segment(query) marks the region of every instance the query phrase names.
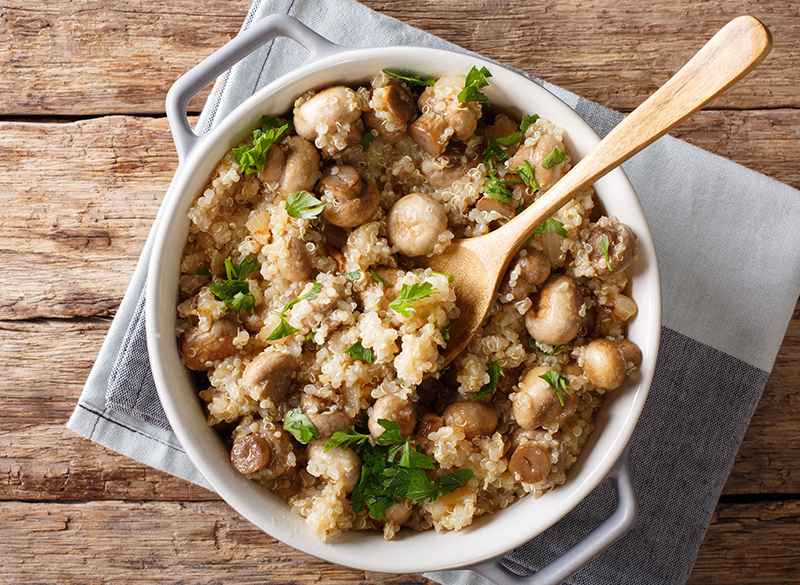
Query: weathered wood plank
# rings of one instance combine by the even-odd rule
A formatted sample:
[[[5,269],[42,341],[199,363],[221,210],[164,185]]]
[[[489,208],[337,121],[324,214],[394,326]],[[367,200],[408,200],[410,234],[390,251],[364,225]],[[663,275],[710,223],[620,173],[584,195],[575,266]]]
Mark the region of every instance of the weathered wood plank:
[[[364,0],[367,6],[476,52],[527,71],[588,98],[621,110],[631,110],[687,61],[711,34],[736,15],[750,13],[762,19],[772,30],[776,42],[771,57],[737,87],[717,101],[715,108],[762,108],[800,106],[800,55],[793,46],[800,33],[797,4],[789,2],[753,3],[742,0],[716,2],[659,0],[647,3],[620,2],[615,0],[556,2],[540,2],[469,0],[444,7],[441,1],[395,2]],[[224,0],[152,2],[132,0],[122,6],[99,0],[45,3],[34,8],[22,0],[4,2],[0,31],[0,69],[6,72],[0,81],[0,112],[5,116],[56,115],[101,115],[115,113],[163,114],[165,95],[170,85],[181,75],[237,34],[251,0]],[[193,112],[200,109],[206,92],[189,106]]]
[[[719,504],[702,546],[687,585],[760,585],[793,584],[798,582],[800,562],[800,500],[751,504]]]
[[[34,504],[23,502],[1,502],[0,515],[3,519],[4,537],[0,542],[0,583],[28,583],[65,585],[135,583],[184,583],[219,584],[223,573],[225,582],[271,584],[295,583],[404,584],[427,584],[432,582],[417,575],[391,575],[359,571],[330,564],[296,551],[278,542],[242,519],[225,504],[218,502],[188,503],[140,503],[102,502],[63,504]]]

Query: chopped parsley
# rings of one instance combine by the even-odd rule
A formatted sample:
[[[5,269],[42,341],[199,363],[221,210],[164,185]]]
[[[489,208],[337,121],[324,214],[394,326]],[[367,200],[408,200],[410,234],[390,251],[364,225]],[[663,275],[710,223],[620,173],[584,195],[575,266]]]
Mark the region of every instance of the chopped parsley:
[[[210,270],[207,268],[198,268],[196,272],[197,276],[210,276]]]
[[[454,325],[452,322],[451,324],[441,329],[441,334],[444,340],[446,341],[450,340],[450,339]]]
[[[373,141],[376,137],[372,130],[365,134],[362,140],[362,152],[366,152],[368,150],[369,146]]]
[[[383,70],[383,73],[392,78],[405,82],[410,86],[431,86],[435,84],[435,80],[433,77],[423,78],[419,76],[403,75],[387,70]]]
[[[464,89],[457,96],[459,103],[464,103],[472,101],[477,101],[489,105],[489,98],[479,90],[489,85],[487,78],[493,77],[485,66],[478,70],[474,65],[470,70],[466,77]]]
[[[564,161],[566,157],[565,153],[558,147],[556,146],[546,158],[542,161],[541,165],[544,169],[548,169]]]
[[[558,345],[552,346],[550,350],[546,350],[544,346],[540,345],[532,336],[528,335],[528,343],[530,348],[534,350],[538,351],[548,356],[552,356],[565,346],[563,345]]]
[[[308,341],[313,340],[313,339],[315,336],[315,332],[313,331],[309,331],[309,333],[305,335],[304,341]]]
[[[295,328],[289,324],[284,315],[291,307],[300,302],[305,300],[309,301],[314,300],[322,289],[322,283],[315,281],[310,291],[293,300],[286,304],[280,312],[273,311],[273,314],[279,315],[280,323],[264,341],[271,341],[278,340],[298,332],[300,330]]]
[[[411,305],[412,302],[420,300],[429,297],[436,292],[431,283],[427,282],[410,285],[404,284],[401,289],[400,293],[396,299],[390,303],[390,307],[403,316],[408,317],[416,310]]]
[[[225,303],[223,310],[246,310],[253,314],[254,310],[255,300],[249,288],[249,284],[246,280],[249,275],[260,268],[259,262],[253,257],[247,256],[235,267],[230,257],[224,261],[227,279],[223,282],[211,283],[210,290],[214,295]]]
[[[551,217],[546,220],[543,225],[538,228],[525,242],[525,247],[529,246],[535,235],[540,235],[549,232],[553,232],[563,237],[568,237],[568,233],[564,228],[564,224],[561,222]]]
[[[564,402],[562,394],[562,390],[571,396],[572,396],[568,389],[569,383],[568,379],[555,370],[548,370],[544,375],[538,376],[543,380],[547,381],[550,386],[556,391],[561,405],[563,406]]]
[[[472,399],[473,401],[495,393],[497,389],[500,377],[505,377],[499,361],[495,360],[488,365],[487,369],[490,379]]]
[[[370,442],[368,434],[360,433],[352,429],[348,432],[337,431],[326,443],[324,450],[328,451],[338,446],[353,448],[362,460],[362,470],[360,480],[352,492],[351,499],[354,511],[358,513],[366,507],[373,519],[386,520],[386,509],[406,498],[419,504],[434,500],[463,486],[474,475],[470,469],[462,469],[431,481],[424,470],[436,470],[436,460],[423,453],[418,452],[408,439],[403,439],[397,422],[379,418],[378,422],[385,430],[378,438],[375,446]]]
[[[360,270],[356,270],[354,271],[346,274],[346,278],[350,280],[355,281],[359,280],[361,276],[361,272]]]
[[[523,164],[512,169],[515,172],[519,175],[522,182],[534,192],[538,190],[538,185],[535,178],[535,173],[528,160],[526,159]]]
[[[509,135],[493,141],[491,141],[501,146],[510,146],[519,142],[523,139],[528,127],[534,123],[539,119],[539,115],[527,115],[526,113],[523,117],[519,127],[519,130]]]
[[[346,350],[345,353],[352,358],[366,362],[370,364],[374,363],[375,357],[371,348],[365,348],[360,341],[359,341]]]
[[[455,277],[452,275],[439,272],[435,271],[431,271],[432,276],[433,275],[437,275],[444,276],[448,281],[449,282],[453,282]]]
[[[499,142],[494,140],[490,140],[486,149],[483,150],[484,161],[487,165],[493,155],[498,161],[502,161],[506,159],[510,156],[499,144]]]
[[[284,135],[289,134],[292,126],[290,122],[273,116],[262,116],[262,128],[253,131],[253,146],[247,145],[232,149],[233,156],[246,175],[262,171],[266,161],[266,156],[272,144]]]
[[[285,208],[288,215],[295,218],[312,219],[320,215],[326,205],[314,196],[306,191],[299,192],[287,195],[285,203]]]
[[[373,270],[370,270],[370,273],[373,279],[379,283],[388,286],[393,286],[389,282],[384,279]]]
[[[319,433],[317,428],[306,414],[298,407],[287,413],[283,424],[283,428],[292,435],[302,444],[307,444],[314,440],[319,439]]]
[[[609,254],[610,241],[608,236],[604,235],[600,242],[599,241],[598,246],[604,254],[607,269],[611,274],[612,268],[610,263]]]

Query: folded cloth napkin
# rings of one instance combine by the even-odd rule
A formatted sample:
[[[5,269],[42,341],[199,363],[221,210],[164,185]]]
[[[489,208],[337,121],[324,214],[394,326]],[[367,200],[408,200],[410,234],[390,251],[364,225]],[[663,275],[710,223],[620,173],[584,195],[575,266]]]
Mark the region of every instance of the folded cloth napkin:
[[[736,453],[766,383],[800,291],[800,194],[791,188],[671,137],[662,138],[623,166],[640,199],[655,239],[663,290],[663,330],[655,380],[630,445],[630,467],[640,502],[640,518],[629,534],[569,579],[568,583],[683,583],[688,577]],[[148,465],[208,487],[180,447],[161,408],[149,367],[144,328],[144,285],[151,246],[149,241],[68,426],[79,434]],[[297,18],[328,39],[344,46],[419,45],[461,50],[440,39],[379,14],[351,0],[255,0],[243,28],[271,13],[285,13]],[[268,81],[298,66],[304,56],[291,40],[278,39],[249,56],[220,78],[199,122],[202,130],[210,128]],[[615,509],[615,494],[606,480],[556,526],[505,556],[501,563],[519,574],[529,574],[545,565],[581,539]],[[603,137],[623,116],[535,78],[574,109]],[[441,583],[487,583],[485,579],[469,571],[444,571],[425,575]]]

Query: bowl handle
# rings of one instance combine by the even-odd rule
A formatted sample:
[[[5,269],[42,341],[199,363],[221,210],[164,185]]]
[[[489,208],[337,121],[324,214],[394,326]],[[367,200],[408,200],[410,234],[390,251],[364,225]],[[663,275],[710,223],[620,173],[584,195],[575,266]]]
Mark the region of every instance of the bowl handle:
[[[346,49],[331,42],[318,34],[293,17],[286,15],[270,15],[251,26],[178,79],[170,89],[166,99],[166,112],[180,162],[184,161],[201,140],[202,136],[196,135],[190,125],[186,114],[189,100],[225,71],[263,45],[277,37],[287,37],[295,41],[308,50],[307,63]]]
[[[561,583],[607,549],[631,530],[637,519],[639,510],[638,500],[633,484],[628,463],[628,447],[624,451],[607,476],[612,480],[612,484],[617,495],[617,508],[608,518],[581,541],[551,563],[530,576],[518,576],[501,565],[499,557],[468,568],[499,585],[519,584],[532,585],[557,585]]]

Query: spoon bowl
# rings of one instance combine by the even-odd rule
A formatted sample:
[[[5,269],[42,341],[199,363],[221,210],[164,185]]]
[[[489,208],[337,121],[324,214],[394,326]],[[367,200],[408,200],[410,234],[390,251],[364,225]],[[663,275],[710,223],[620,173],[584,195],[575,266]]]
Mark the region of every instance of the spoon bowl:
[[[528,208],[501,228],[480,237],[456,240],[441,254],[420,262],[439,272],[452,275],[461,314],[455,323],[440,366],[444,368],[468,345],[485,320],[510,261],[528,237],[550,217],[575,196],[706,105],[756,67],[768,54],[772,45],[771,34],[763,24],[751,16],[743,16],[735,19],[722,28],[680,71],[629,115],[559,181]]]

